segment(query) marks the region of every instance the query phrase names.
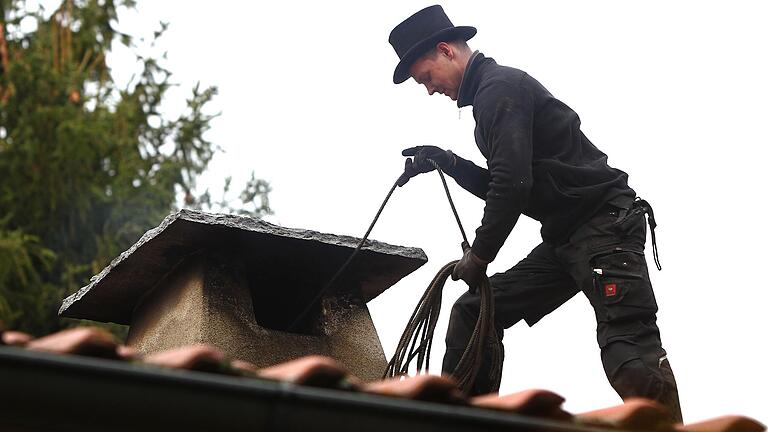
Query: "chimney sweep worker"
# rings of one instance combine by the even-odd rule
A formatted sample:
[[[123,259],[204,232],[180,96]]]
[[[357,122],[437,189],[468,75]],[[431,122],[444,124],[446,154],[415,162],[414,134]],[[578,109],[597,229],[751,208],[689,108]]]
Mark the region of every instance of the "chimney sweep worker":
[[[602,362],[609,382],[622,398],[639,397],[654,399],[667,407],[679,422],[682,418],[675,379],[656,324],[657,307],[644,255],[647,215],[652,234],[654,257],[658,267],[654,232],[655,224],[652,208],[628,186],[626,173],[607,165],[607,157],[581,132],[579,116],[525,72],[498,64],[491,58],[469,48],[466,42],[477,33],[474,27],[453,25],[440,5],[432,6],[415,13],[393,29],[388,39],[400,59],[393,73],[396,85],[410,78],[425,86],[429,94],[440,93],[457,102],[458,107],[473,106],[476,145],[487,161],[487,170],[436,146],[422,146],[405,149],[402,154],[407,157],[401,186],[414,176],[435,169],[426,159],[432,159],[464,189],[485,201],[484,214],[471,248],[467,249],[455,268],[453,278],[474,287],[485,274],[488,263],[493,261],[522,213],[542,223],[542,242],[510,270],[489,277],[495,301],[496,329],[509,328],[523,318],[530,327],[581,291],[586,295],[595,312]],[[479,309],[479,295],[471,290],[459,297],[452,310],[447,334],[443,373],[453,371],[472,333]],[[486,356],[473,390],[477,394],[489,392]]]

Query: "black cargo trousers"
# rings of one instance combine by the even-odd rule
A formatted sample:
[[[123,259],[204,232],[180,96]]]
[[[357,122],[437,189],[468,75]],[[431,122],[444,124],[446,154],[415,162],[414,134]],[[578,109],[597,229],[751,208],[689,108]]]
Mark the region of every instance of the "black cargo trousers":
[[[490,276],[495,302],[495,318],[497,331],[502,337],[503,331],[523,319],[531,326],[581,291],[586,295],[594,309],[597,322],[597,339],[605,372],[610,383],[622,399],[641,397],[657,400],[668,408],[677,421],[682,421],[676,382],[665,351],[662,346],[656,320],[657,306],[650,281],[644,254],[646,231],[645,214],[636,201],[631,209],[621,209],[609,205],[576,231],[564,245],[542,243],[532,250],[528,256],[508,271]],[[456,366],[471,335],[478,316],[480,300],[478,294],[467,292],[458,299],[452,309],[446,339],[446,352],[443,364],[443,373],[450,373]],[[490,392],[488,377],[490,358],[487,349],[485,360],[475,383],[474,394]]]

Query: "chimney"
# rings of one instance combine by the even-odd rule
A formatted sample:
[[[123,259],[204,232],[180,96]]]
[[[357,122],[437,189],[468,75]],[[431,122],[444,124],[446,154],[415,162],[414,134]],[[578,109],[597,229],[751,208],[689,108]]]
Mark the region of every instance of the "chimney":
[[[64,300],[59,312],[60,316],[131,325],[127,343],[145,354],[185,345],[203,343],[213,345],[232,357],[246,360],[263,367],[310,354],[326,355],[337,359],[358,377],[369,380],[382,378],[387,362],[366,303],[428,261],[422,250],[368,241],[344,273],[297,325],[291,326],[350,255],[361,239],[282,227],[248,217],[182,210],[166,217],[160,225],[144,234],[138,242],[114,260],[86,286]]]

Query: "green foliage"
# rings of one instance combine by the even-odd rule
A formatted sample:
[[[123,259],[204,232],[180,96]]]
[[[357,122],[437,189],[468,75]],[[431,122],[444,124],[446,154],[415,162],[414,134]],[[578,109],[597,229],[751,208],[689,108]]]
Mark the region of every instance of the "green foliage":
[[[38,333],[52,332],[63,326],[56,314],[62,298],[73,292],[175,208],[176,198],[181,194],[186,207],[214,209],[209,192],[195,198],[195,182],[213,156],[215,147],[203,137],[216,114],[207,114],[206,105],[216,95],[216,88],[195,87],[187,102],[187,110],[175,120],[162,118],[160,108],[172,74],[154,58],[136,57],[140,71],[126,88],[117,88],[106,61],[113,41],[132,46],[132,37],[115,30],[119,6],[133,7],[132,1],[88,0],[65,0],[49,18],[41,11],[24,11],[24,2],[0,0],[0,178],[0,318],[8,327]],[[268,184],[253,177],[241,196],[244,208],[235,209],[222,197],[218,209],[260,216],[268,211]],[[36,21],[36,29],[25,33],[20,28],[23,19]],[[154,36],[159,37],[167,26],[163,23]]]
[[[38,328],[35,318],[45,313],[44,304],[58,299],[46,297],[56,293],[54,288],[41,279],[41,271],[49,270],[52,262],[56,259],[53,252],[41,246],[36,237],[24,234],[20,230],[12,231],[0,230],[0,322],[9,323],[15,323],[17,327],[34,330]]]

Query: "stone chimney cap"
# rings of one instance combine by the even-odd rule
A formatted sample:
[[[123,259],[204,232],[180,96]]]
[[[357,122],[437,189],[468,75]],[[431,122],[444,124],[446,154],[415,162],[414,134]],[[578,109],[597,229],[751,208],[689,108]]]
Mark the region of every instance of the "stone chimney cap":
[[[171,214],[165,218],[159,226],[146,232],[135,244],[116,258],[84,287],[64,300],[59,312],[60,316],[124,324],[130,324],[133,311],[140,299],[180,262],[189,255],[204,250],[223,252],[240,257],[245,264],[276,280],[273,289],[291,289],[285,278],[298,273],[311,276],[319,291],[349,256],[361,239],[355,237],[327,234],[309,230],[281,227],[262,220],[244,216],[206,213],[184,209]],[[369,301],[428,261],[425,253],[419,248],[397,246],[369,240],[349,267],[336,289],[358,289],[363,300]]]

